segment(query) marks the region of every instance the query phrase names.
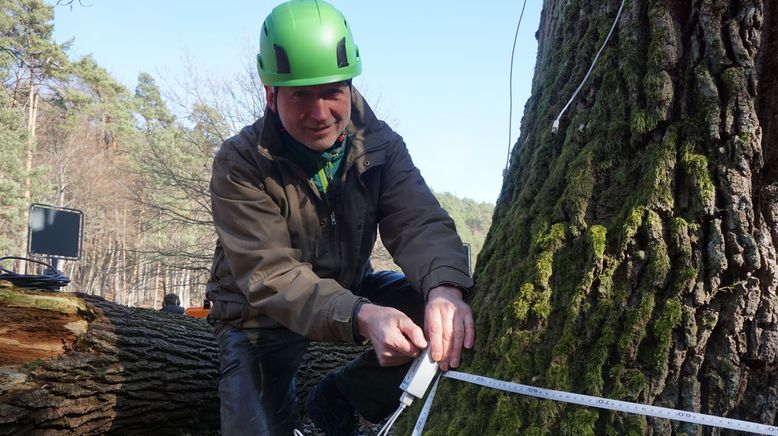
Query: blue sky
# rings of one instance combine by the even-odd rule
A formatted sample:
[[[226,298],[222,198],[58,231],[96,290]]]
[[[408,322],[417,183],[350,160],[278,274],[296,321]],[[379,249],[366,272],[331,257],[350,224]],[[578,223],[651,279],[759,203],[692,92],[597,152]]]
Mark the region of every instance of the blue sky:
[[[499,194],[508,148],[509,78],[511,48],[523,1],[488,0],[484,2],[416,1],[396,0],[380,2],[352,0],[331,0],[348,18],[363,61],[363,73],[354,82],[378,113],[405,139],[414,160],[430,186],[437,191],[494,203]],[[241,0],[213,1],[134,0],[130,1],[82,0],[87,7],[56,7],[55,38],[59,43],[75,37],[70,56],[77,57],[90,54],[119,81],[134,89],[139,71],[147,71],[156,77],[180,75],[182,60],[187,52],[198,70],[229,76],[240,70],[247,50],[256,49],[259,29],[263,19],[278,2]],[[513,79],[513,115],[511,144],[517,140],[524,104],[529,95],[537,48],[535,36],[543,0],[528,0],[517,43]]]

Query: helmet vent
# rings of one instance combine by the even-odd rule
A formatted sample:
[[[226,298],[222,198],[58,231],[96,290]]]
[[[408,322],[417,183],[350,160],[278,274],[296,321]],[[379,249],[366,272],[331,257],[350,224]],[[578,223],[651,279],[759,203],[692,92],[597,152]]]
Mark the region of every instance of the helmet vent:
[[[265,23],[263,23],[263,30],[265,35],[268,36],[267,24]]]
[[[338,68],[343,68],[349,66],[349,63],[346,48],[346,41],[345,37],[338,42],[337,49],[337,62]]]
[[[285,49],[277,44],[273,44],[276,56],[277,74],[290,74],[290,66],[288,56]]]

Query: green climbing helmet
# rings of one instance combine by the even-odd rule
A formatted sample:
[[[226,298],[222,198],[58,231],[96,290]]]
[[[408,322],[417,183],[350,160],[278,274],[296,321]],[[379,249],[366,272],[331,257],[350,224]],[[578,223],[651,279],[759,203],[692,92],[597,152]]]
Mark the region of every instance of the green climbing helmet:
[[[257,65],[261,81],[268,86],[304,86],[324,84],[347,80],[361,74],[361,63],[358,48],[354,42],[349,26],[343,14],[330,4],[319,0],[290,0],[275,7],[265,20],[261,29],[260,42],[260,50],[257,56]]]

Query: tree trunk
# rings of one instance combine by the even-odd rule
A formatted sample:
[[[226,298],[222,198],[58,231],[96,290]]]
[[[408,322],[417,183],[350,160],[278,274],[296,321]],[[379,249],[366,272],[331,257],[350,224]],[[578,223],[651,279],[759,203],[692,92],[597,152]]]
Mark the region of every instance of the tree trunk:
[[[99,297],[78,293],[58,293],[23,290],[0,281],[0,316],[4,320],[0,332],[0,434],[17,435],[175,434],[216,435],[219,427],[219,403],[217,391],[218,351],[210,326],[202,319],[169,314],[154,310],[123,307]],[[352,359],[366,348],[352,345],[312,343],[301,364],[297,377],[300,406],[308,391],[324,374]]]
[[[25,156],[25,170],[23,194],[23,200],[25,205],[30,205],[32,196],[32,180],[33,158],[35,149],[36,141],[37,109],[38,99],[38,91],[35,85],[35,77],[33,69],[29,68],[30,79],[28,93],[28,112],[27,127],[28,131],[27,146]],[[23,274],[27,273],[27,262],[20,262],[19,269],[19,274]],[[24,223],[29,223],[29,209],[24,208]],[[26,257],[26,249],[23,248],[18,257]]]
[[[464,371],[537,386],[747,420],[770,425],[778,424],[778,267],[776,263],[778,208],[778,4],[763,0],[627,1],[612,37],[591,76],[563,118],[558,134],[550,133],[551,124],[583,78],[613,22],[620,4],[619,0],[545,0],[541,18],[538,54],[533,89],[487,240],[479,258],[472,306],[477,318],[477,350],[465,360]],[[509,395],[448,380],[443,381],[428,426],[431,434],[733,434],[707,427]]]
[[[121,280],[122,292],[125,297],[125,301],[127,305],[134,305],[131,303],[132,297],[129,291],[129,287],[127,281],[127,272],[128,268],[127,261],[127,253],[128,249],[127,242],[127,206],[125,202],[123,207],[122,216],[122,226],[121,233],[122,237],[121,242]]]
[[[96,289],[98,280],[98,273],[101,269],[102,253],[96,250],[85,250],[85,259],[82,259],[79,263],[83,272],[79,275],[82,277],[87,277],[82,281],[81,290],[91,294],[97,295]],[[97,246],[96,242],[94,238],[90,238],[89,245],[93,246]]]
[[[215,434],[218,428],[217,351],[210,326],[202,320],[150,310],[126,308],[86,294],[51,293],[20,290],[3,286],[0,290],[0,307],[5,327],[0,338],[0,363],[5,370],[0,379],[0,434],[188,434]]]
[[[121,271],[122,267],[121,262],[122,249],[120,246],[120,242],[118,239],[112,238],[110,244],[113,248],[114,256],[114,261],[111,267],[112,271],[111,278],[111,286],[115,294],[114,294],[113,302],[121,305],[127,305],[127,300],[122,291],[121,278]]]
[[[104,250],[105,252],[102,259],[102,266],[97,273],[99,278],[98,285],[101,291],[101,296],[110,301],[116,303],[119,297],[117,291],[113,285],[113,272],[114,258],[116,254],[111,242],[111,238],[107,237],[103,239],[105,241]]]
[[[156,262],[156,265],[154,277],[154,308],[161,306],[161,302],[164,297],[164,289],[162,289],[162,293],[160,293],[160,282],[162,279],[162,273],[161,264],[158,262]]]

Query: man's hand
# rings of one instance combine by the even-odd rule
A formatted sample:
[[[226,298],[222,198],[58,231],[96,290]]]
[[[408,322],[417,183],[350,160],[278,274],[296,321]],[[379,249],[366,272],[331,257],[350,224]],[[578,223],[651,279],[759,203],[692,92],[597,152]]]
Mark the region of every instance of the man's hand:
[[[461,359],[461,350],[463,346],[468,349],[473,348],[475,337],[475,326],[470,307],[462,300],[462,292],[456,287],[442,285],[432,289],[429,293],[429,297],[425,309],[425,327],[430,341],[432,359],[438,362],[441,370],[446,371],[451,367],[455,368],[459,366]]]
[[[422,329],[418,326],[406,315],[397,309],[370,304],[363,304],[357,314],[358,330],[360,334],[371,341],[381,366],[396,366],[407,362],[418,356],[427,345]]]

